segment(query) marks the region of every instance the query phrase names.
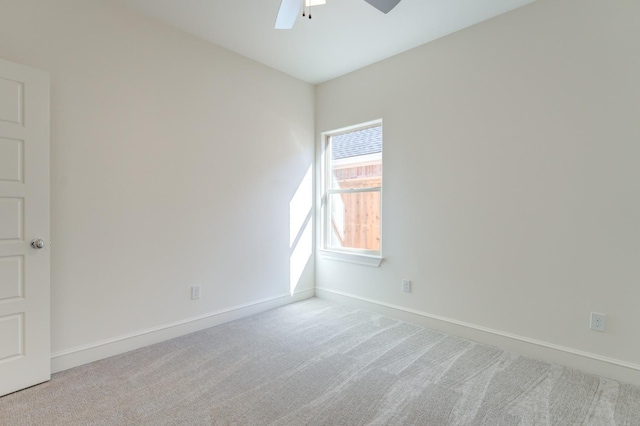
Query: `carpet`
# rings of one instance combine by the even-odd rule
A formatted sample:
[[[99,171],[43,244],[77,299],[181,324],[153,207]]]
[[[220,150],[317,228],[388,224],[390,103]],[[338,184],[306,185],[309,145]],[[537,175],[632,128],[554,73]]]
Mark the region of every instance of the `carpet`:
[[[50,382],[0,398],[0,423],[4,425],[633,425],[640,426],[640,388],[512,353],[364,311],[314,298],[55,374]]]

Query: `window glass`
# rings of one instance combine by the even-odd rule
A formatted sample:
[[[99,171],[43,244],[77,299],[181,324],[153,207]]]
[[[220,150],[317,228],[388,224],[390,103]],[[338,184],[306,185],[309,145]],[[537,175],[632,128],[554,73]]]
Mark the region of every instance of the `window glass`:
[[[381,199],[382,177],[382,127],[380,123],[348,131],[342,131],[327,135],[325,182],[326,187],[324,210],[325,223],[324,232],[325,249],[356,251],[379,254],[381,249]]]

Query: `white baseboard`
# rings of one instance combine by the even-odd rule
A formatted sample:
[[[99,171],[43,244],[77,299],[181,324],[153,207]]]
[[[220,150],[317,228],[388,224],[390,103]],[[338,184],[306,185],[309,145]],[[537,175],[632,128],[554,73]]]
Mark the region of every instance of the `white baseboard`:
[[[587,352],[492,329],[391,304],[329,289],[316,287],[316,297],[340,303],[344,305],[355,307],[398,319],[425,327],[486,344],[545,361],[581,370],[593,374],[640,386],[640,365]]]
[[[298,301],[306,299],[314,296],[316,290],[312,289],[297,291],[292,295],[287,294],[232,307],[222,310],[164,325],[140,331],[110,339],[54,353],[51,357],[51,367],[52,373],[58,372],[123,353],[146,346],[198,331]]]

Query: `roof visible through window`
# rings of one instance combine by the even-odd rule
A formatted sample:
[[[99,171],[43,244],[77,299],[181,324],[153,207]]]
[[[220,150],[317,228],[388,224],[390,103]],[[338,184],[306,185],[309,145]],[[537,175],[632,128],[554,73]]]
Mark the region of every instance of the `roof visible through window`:
[[[382,151],[382,126],[373,127],[333,136],[331,140],[332,146],[332,160],[354,157],[378,153]]]

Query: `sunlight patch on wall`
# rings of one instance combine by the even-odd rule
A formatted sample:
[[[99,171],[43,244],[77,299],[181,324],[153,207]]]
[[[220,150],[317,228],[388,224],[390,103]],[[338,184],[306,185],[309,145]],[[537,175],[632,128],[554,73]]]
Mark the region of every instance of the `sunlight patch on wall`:
[[[309,167],[307,171],[292,199],[289,206],[290,212],[290,292],[293,294],[308,263],[313,251],[312,215],[313,201],[313,183],[312,166]]]

